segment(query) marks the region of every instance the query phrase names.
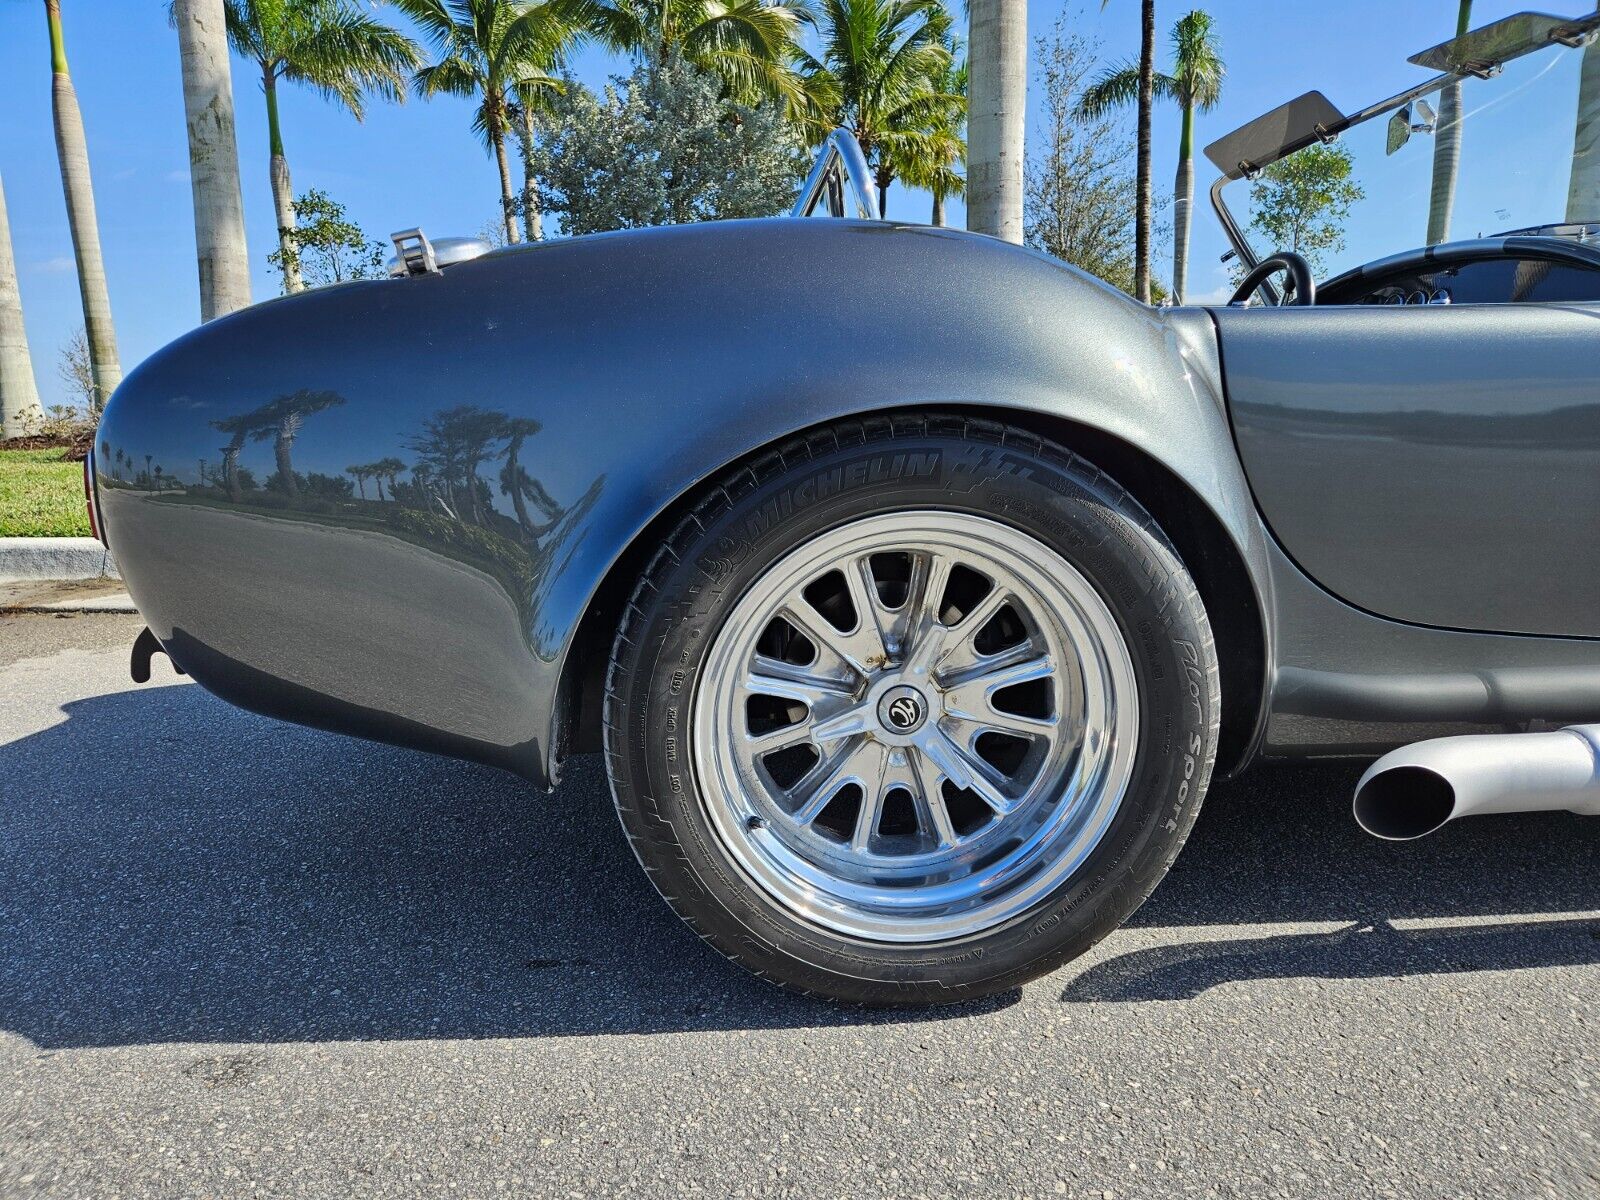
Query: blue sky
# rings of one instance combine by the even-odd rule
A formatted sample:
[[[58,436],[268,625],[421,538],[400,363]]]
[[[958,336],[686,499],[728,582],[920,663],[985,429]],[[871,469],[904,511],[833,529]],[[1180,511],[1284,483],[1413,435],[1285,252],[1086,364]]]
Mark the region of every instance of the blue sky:
[[[177,35],[166,25],[164,0],[62,0],[66,46],[87,132],[113,311],[124,371],[199,320]],[[306,91],[288,86],[281,95],[284,138],[296,189],[325,188],[374,237],[419,224],[433,236],[475,233],[494,217],[499,201],[494,165],[470,130],[467,103],[448,99],[372,105],[363,124]],[[1209,0],[1230,72],[1222,103],[1199,124],[1200,145],[1308,88],[1319,87],[1348,112],[1424,77],[1405,57],[1452,34],[1457,0],[1346,0],[1340,5],[1314,5],[1302,0]],[[36,0],[0,0],[0,159],[36,376],[46,405],[65,399],[56,368],[59,349],[82,323],[52,132],[49,59],[43,5]],[[234,88],[254,290],[258,300],[279,290],[265,257],[274,247],[264,111],[258,83],[246,65],[234,59]],[[1137,4],[1132,0],[1091,1],[1064,9],[1114,60],[1137,52]],[[1190,292],[1202,296],[1221,286],[1223,240],[1208,206],[1197,205]],[[1157,192],[1170,188],[1177,144],[1177,114],[1162,109],[1155,128]],[[598,52],[585,50],[574,62],[578,76],[593,86],[628,65]],[[929,198],[897,186],[891,190],[890,217],[926,221]],[[1058,2],[1030,5],[1030,34],[1044,34],[1064,10]],[[1475,25],[1530,6],[1526,3],[1477,0]],[[1193,4],[1162,2],[1157,20],[1164,31]],[[1197,166],[1197,196],[1202,198],[1215,173],[1202,159]],[[1551,0],[1537,7],[1582,13],[1580,0]],[[959,226],[965,217],[957,203],[948,218]]]

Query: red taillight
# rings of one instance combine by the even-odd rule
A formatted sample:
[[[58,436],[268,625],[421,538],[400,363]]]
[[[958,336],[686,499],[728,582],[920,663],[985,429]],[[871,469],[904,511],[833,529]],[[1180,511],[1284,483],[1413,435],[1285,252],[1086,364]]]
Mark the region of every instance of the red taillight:
[[[106,541],[97,512],[94,465],[94,454],[92,448],[84,459],[84,489],[87,514],[92,535],[104,545]]]

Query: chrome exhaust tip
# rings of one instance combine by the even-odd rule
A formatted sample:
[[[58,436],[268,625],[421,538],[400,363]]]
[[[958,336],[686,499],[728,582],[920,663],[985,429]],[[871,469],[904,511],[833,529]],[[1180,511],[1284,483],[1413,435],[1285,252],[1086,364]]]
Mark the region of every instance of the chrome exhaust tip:
[[[1453,818],[1455,807],[1455,791],[1447,778],[1423,766],[1400,765],[1375,773],[1369,771],[1356,789],[1353,806],[1354,819],[1364,831],[1383,840],[1398,841],[1414,840],[1436,831]]]
[[[1353,816],[1363,830],[1386,841],[1407,841],[1426,836],[1459,817],[1485,813],[1568,811],[1585,815],[1600,815],[1600,725],[1582,725],[1541,733],[1461,736],[1424,741],[1397,750],[1376,761],[1359,780],[1353,800]]]

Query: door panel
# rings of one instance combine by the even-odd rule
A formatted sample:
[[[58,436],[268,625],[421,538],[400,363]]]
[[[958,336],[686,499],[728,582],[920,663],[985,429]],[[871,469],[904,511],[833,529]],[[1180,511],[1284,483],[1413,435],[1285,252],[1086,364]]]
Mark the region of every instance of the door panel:
[[[1600,636],[1600,305],[1487,305],[1390,308],[1216,309],[1229,404],[1243,465],[1267,524],[1301,568],[1338,596],[1373,613],[1420,624],[1472,630]]]

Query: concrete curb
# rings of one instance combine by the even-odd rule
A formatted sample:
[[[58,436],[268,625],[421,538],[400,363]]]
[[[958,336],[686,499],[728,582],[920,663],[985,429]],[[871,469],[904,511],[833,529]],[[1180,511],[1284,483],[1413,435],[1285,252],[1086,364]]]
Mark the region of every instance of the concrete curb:
[[[0,582],[39,580],[71,580],[121,577],[109,552],[97,539],[89,537],[0,537]]]
[[[0,616],[21,613],[132,613],[136,611],[131,598],[123,588],[121,580],[103,578],[45,581],[41,580],[0,582]]]
[[[126,593],[118,596],[94,598],[79,601],[69,600],[46,603],[24,603],[12,605],[0,605],[0,615],[25,614],[118,614],[138,615],[138,611]]]

